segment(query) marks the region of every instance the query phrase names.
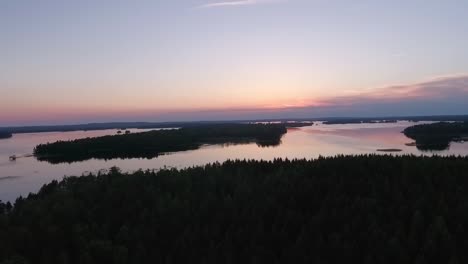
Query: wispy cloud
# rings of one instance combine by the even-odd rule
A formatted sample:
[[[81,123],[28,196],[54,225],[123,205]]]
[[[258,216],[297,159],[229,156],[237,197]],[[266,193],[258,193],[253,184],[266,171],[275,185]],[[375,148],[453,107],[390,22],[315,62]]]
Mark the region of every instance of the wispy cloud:
[[[234,1],[222,1],[205,4],[199,7],[204,8],[210,8],[221,7],[238,6],[242,6],[260,4],[269,3],[278,2],[278,0],[238,0]]]
[[[424,115],[447,114],[466,114],[468,110],[468,106],[466,102],[468,98],[468,75],[459,74],[461,75],[444,76],[425,81],[414,83],[389,86],[356,92],[348,95],[325,98],[317,98],[311,99],[309,105],[289,109],[296,113],[302,112],[314,116],[363,116],[394,115]]]
[[[360,95],[361,97],[371,99],[381,99],[379,100],[390,99],[406,100],[413,99],[425,99],[448,98],[456,98],[459,96],[468,96],[468,75],[460,74],[459,75],[443,76],[426,81],[416,83],[399,85],[390,86],[369,90]]]
[[[443,115],[468,114],[468,74],[459,74],[461,75],[444,76],[414,83],[387,86],[366,90],[362,90],[351,95],[343,95],[331,97],[304,99],[298,99],[278,105],[250,106],[240,106],[236,108],[186,110],[167,112],[157,116],[166,120],[222,120],[231,119],[235,120],[248,119],[302,118],[345,116],[400,116],[423,115]]]

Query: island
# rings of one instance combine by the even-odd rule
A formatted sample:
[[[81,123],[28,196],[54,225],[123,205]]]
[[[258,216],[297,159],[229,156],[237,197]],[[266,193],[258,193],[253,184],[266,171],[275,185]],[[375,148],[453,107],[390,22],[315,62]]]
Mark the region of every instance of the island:
[[[92,158],[99,159],[126,158],[153,158],[165,153],[188,150],[194,150],[205,144],[230,144],[255,143],[261,146],[272,146],[279,145],[281,137],[287,132],[287,126],[283,123],[279,124],[224,124],[204,125],[185,127],[178,129],[155,130],[146,132],[114,135],[92,138],[87,138],[68,141],[60,141],[52,143],[42,144],[35,147],[34,154],[39,160],[53,163],[72,162],[87,160]]]
[[[10,138],[12,137],[12,133],[6,132],[4,132],[0,131],[0,139],[5,139]]]
[[[384,149],[377,149],[378,152],[401,152],[402,150],[403,149],[391,148],[386,148]]]
[[[428,124],[422,124],[409,127],[404,129],[403,133],[409,138],[410,138],[416,141],[407,145],[415,145],[419,149],[425,151],[436,151],[445,150],[449,148],[451,142],[462,142],[468,140],[468,120],[463,122],[440,122]]]
[[[279,263],[467,263],[468,197],[467,157],[430,157],[375,155],[363,156],[342,156],[322,157],[315,160],[287,160],[277,159],[270,161],[246,160],[229,161],[182,169],[167,169],[126,173],[114,168],[99,174],[89,174],[79,177],[67,177],[60,181],[53,181],[43,186],[38,193],[18,198],[14,204],[0,202],[0,263],[145,263]]]

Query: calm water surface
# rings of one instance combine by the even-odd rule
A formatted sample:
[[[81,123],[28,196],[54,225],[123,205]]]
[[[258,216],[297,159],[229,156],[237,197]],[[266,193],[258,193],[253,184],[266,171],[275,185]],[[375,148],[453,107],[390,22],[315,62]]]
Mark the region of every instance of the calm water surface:
[[[309,127],[289,129],[287,134],[282,138],[282,144],[275,147],[260,147],[255,144],[235,145],[215,145],[205,146],[197,150],[179,152],[162,156],[152,159],[115,159],[106,161],[93,159],[87,161],[68,164],[53,164],[37,161],[34,157],[28,156],[37,144],[57,141],[116,134],[116,130],[61,132],[21,134],[15,134],[13,138],[0,140],[0,200],[7,201],[13,201],[20,195],[26,195],[30,192],[37,192],[42,185],[54,179],[62,179],[64,175],[81,175],[88,172],[94,172],[114,166],[118,166],[124,171],[134,171],[140,169],[157,169],[165,166],[179,168],[204,164],[217,161],[221,162],[230,159],[259,159],[270,160],[278,157],[287,158],[315,158],[319,156],[333,156],[339,154],[359,154],[374,153],[385,154],[376,150],[394,148],[404,150],[393,155],[409,154],[422,155],[468,155],[468,143],[452,143],[448,150],[436,152],[421,152],[415,147],[404,145],[413,141],[400,133],[404,128],[413,124],[408,122],[399,122],[388,124],[364,124],[324,125],[320,124]],[[14,161],[9,161],[10,155],[26,155]],[[134,132],[147,130],[130,130]]]

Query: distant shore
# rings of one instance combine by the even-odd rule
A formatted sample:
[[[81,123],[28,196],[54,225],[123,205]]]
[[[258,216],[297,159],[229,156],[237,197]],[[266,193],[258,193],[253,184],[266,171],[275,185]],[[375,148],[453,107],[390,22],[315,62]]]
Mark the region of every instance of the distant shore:
[[[81,131],[114,129],[149,129],[164,128],[187,127],[203,125],[224,124],[255,123],[268,123],[272,122],[281,123],[293,124],[294,122],[298,123],[315,122],[324,122],[324,124],[344,124],[367,123],[393,123],[399,121],[405,120],[413,122],[426,121],[468,121],[468,115],[441,115],[437,116],[399,116],[377,117],[328,117],[306,118],[251,119],[241,120],[195,121],[154,122],[111,122],[95,123],[64,125],[50,125],[28,126],[20,126],[0,127],[0,133],[8,133],[12,134],[29,133],[54,132],[62,132]]]

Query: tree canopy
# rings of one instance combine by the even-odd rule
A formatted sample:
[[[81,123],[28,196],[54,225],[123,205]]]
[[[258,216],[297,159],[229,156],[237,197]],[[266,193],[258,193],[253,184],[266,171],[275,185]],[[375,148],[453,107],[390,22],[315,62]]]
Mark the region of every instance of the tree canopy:
[[[430,157],[371,155],[367,156],[340,156],[315,160],[231,161],[178,170],[170,169],[124,173],[115,168],[104,174],[70,177],[44,185],[39,192],[17,200],[14,205],[0,203],[0,263],[198,263],[429,263],[468,263],[468,257],[468,157]]]

